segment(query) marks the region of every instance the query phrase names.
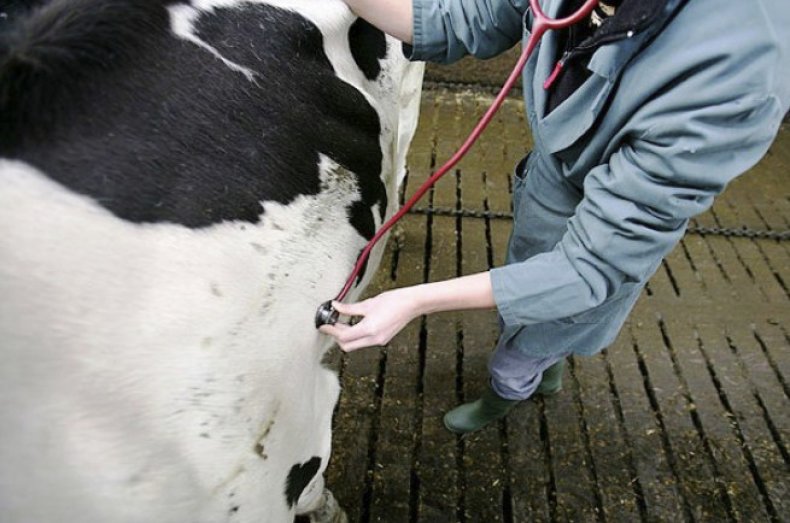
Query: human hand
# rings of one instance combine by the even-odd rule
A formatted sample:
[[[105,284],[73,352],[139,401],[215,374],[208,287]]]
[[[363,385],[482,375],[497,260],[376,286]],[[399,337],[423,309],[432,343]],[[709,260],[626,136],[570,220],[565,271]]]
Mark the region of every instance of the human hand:
[[[421,314],[418,303],[410,287],[386,292],[372,298],[353,304],[344,304],[333,300],[332,306],[343,315],[349,316],[362,317],[361,321],[353,325],[338,323],[334,325],[324,325],[319,328],[320,332],[334,337],[341,349],[347,353],[364,347],[385,345],[414,318]]]

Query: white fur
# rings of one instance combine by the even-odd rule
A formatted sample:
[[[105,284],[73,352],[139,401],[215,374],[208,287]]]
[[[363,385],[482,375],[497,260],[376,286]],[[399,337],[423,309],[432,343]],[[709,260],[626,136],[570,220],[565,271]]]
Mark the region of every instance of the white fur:
[[[0,521],[152,522],[291,521],[294,511],[284,504],[285,479],[291,466],[319,455],[325,468],[331,447],[331,416],[339,391],[337,377],[320,363],[331,342],[312,327],[316,306],[337,294],[365,241],[348,222],[346,206],[359,197],[354,176],[322,156],[322,191],[316,196],[301,196],[288,205],[265,201],[261,223],[228,222],[197,230],[171,224],[133,224],[117,218],[91,199],[68,191],[28,164],[0,159],[0,412]],[[383,175],[392,212],[408,146],[415,127],[421,69],[390,52],[380,82],[367,82],[349,56],[345,34],[353,18],[340,0],[274,0],[267,3],[290,9],[307,17],[324,31],[326,50],[339,77],[362,91],[382,118]],[[195,12],[172,10],[174,32],[196,44],[196,52],[217,52],[188,37]],[[321,497],[323,481],[320,473],[299,499],[300,510],[314,509]],[[215,6],[239,2],[196,0],[193,6],[205,15]],[[375,251],[363,287],[380,259],[381,247]]]

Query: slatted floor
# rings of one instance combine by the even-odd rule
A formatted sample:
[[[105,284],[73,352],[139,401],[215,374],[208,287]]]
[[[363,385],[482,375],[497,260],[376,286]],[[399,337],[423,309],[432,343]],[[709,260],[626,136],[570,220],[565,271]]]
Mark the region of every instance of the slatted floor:
[[[371,349],[345,356],[333,351],[328,362],[340,372],[343,388],[335,419],[333,454],[327,481],[353,522],[704,521],[790,521],[790,349],[790,241],[688,234],[652,279],[615,344],[597,357],[573,359],[566,371],[563,391],[554,397],[523,402],[502,422],[461,439],[442,427],[441,414],[461,402],[477,397],[485,383],[487,358],[498,333],[494,312],[445,313],[414,321],[383,350]],[[509,228],[507,219],[409,214],[392,237],[371,292],[482,271],[503,261]],[[510,213],[510,171],[531,144],[519,101],[509,100],[471,155],[441,181],[421,206]],[[694,226],[787,231],[790,227],[790,128],[785,128],[759,167],[739,179]],[[424,93],[420,125],[411,150],[407,197],[435,166],[448,158],[490,101],[486,95],[435,90]]]

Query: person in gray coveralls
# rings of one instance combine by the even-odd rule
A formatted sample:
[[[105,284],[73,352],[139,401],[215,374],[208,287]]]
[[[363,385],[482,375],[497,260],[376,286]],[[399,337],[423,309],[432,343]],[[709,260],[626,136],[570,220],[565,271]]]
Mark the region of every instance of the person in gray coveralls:
[[[567,30],[548,32],[525,66],[523,80],[527,115],[535,147],[514,171],[514,223],[505,265],[480,274],[389,291],[355,304],[334,304],[342,314],[365,317],[358,324],[321,327],[346,351],[386,343],[415,316],[439,311],[497,307],[503,329],[490,362],[490,386],[480,399],[447,412],[444,425],[458,434],[473,431],[506,414],[514,404],[536,393],[552,393],[560,389],[563,360],[569,355],[595,355],[614,340],[648,279],[683,236],[690,218],[706,210],[731,180],[757,163],[769,148],[790,105],[790,2],[786,0],[753,0],[746,2],[722,2],[718,0],[602,0],[589,19]],[[528,0],[345,0],[358,15],[403,41],[409,59],[451,63],[468,54],[481,58],[494,56],[529,36],[531,21]],[[565,16],[580,6],[581,0],[540,0],[549,17]],[[543,83],[556,72],[547,89]]]

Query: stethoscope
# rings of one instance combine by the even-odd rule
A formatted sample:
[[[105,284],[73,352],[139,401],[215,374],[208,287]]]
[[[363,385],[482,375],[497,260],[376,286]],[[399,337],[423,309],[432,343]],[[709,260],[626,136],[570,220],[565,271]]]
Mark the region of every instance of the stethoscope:
[[[315,321],[316,328],[326,324],[336,324],[339,314],[332,306],[332,301],[341,301],[345,298],[366,262],[372,249],[383,235],[414,206],[414,205],[442,176],[456,165],[465,155],[491,121],[519,77],[532,52],[546,32],[551,29],[562,29],[575,24],[586,18],[597,5],[599,0],[588,0],[575,12],[565,18],[553,19],[546,16],[539,4],[539,0],[530,0],[530,8],[532,15],[532,29],[525,48],[515,66],[494,101],[461,146],[448,161],[426,180],[403,206],[388,220],[382,225],[360,253],[353,269],[339,294],[332,300],[323,303],[316,312]],[[546,84],[556,77],[556,69]]]

